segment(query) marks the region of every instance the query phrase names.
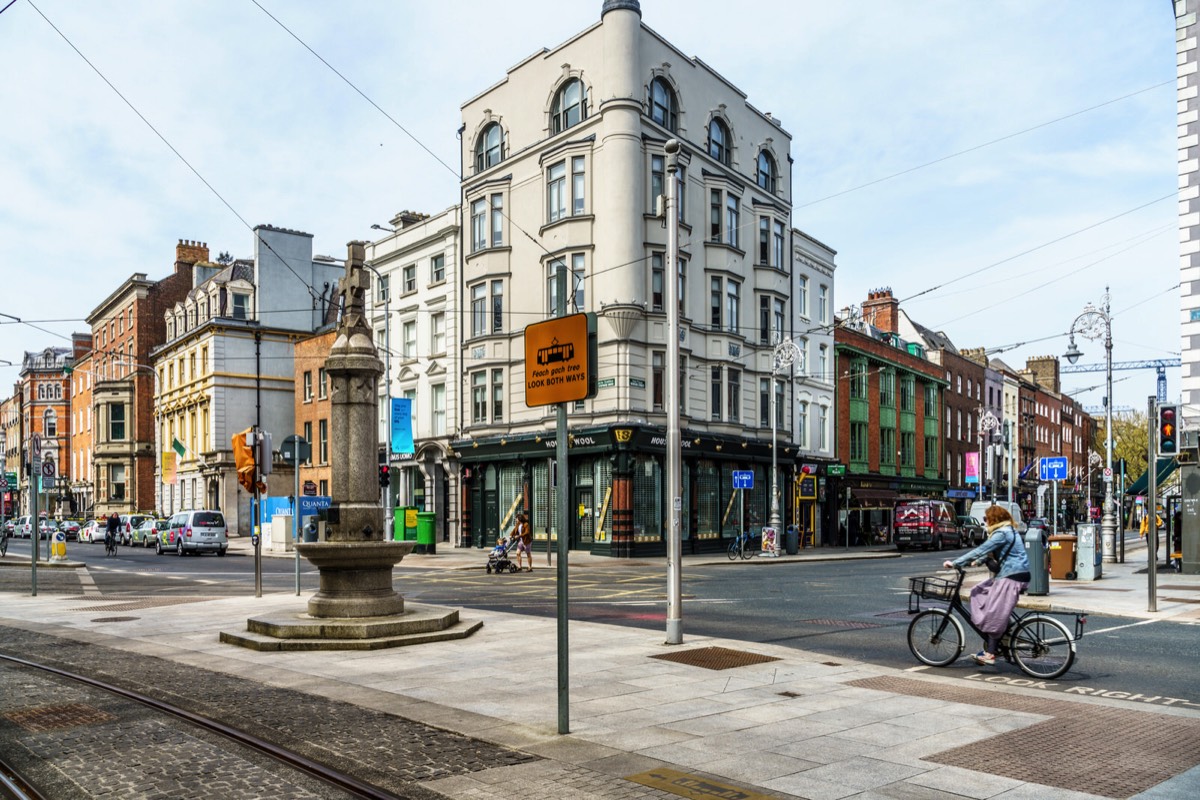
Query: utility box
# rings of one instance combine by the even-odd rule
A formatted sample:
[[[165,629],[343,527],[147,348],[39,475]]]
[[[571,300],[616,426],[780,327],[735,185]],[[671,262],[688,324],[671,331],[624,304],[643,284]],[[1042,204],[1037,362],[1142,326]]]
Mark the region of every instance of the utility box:
[[[1083,581],[1100,579],[1102,573],[1102,551],[1100,526],[1095,523],[1081,523],[1076,526],[1077,535],[1075,564],[1076,579]]]
[[[1030,527],[1025,535],[1024,545],[1026,549],[1030,570],[1031,579],[1026,594],[1033,596],[1040,596],[1049,594],[1049,570],[1047,540],[1044,528]]]
[[[417,511],[416,507],[397,506],[393,513],[393,541],[417,540]]]

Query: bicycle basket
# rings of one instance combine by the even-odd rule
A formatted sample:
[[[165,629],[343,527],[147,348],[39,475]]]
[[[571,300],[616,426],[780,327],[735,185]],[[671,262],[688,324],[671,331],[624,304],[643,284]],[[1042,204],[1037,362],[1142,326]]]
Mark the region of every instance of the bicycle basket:
[[[956,586],[956,582],[936,577],[911,577],[910,582],[910,592],[922,598],[936,600],[950,601],[953,597]]]

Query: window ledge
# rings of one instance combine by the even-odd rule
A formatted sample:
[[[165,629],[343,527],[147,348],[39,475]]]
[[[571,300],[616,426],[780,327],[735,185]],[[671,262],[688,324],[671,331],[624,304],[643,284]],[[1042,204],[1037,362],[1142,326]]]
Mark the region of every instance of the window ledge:
[[[578,221],[590,222],[594,222],[595,218],[594,214],[580,214],[578,215],[569,215],[554,221],[548,222],[539,228],[539,233],[542,233],[552,228]]]

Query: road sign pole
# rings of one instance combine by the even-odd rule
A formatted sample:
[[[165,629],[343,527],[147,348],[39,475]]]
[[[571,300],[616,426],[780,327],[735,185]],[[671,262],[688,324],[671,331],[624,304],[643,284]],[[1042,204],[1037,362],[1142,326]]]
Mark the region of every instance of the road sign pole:
[[[300,597],[300,557],[297,545],[300,541],[300,517],[299,512],[300,482],[299,473],[300,457],[300,448],[297,441],[294,451],[293,463],[294,473],[294,490],[292,507],[293,523],[292,522],[295,581],[295,595]]]

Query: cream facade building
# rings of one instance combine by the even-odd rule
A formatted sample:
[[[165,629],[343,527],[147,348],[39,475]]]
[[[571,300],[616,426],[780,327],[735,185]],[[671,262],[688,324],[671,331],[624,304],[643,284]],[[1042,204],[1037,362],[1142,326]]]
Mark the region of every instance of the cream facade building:
[[[462,480],[461,541],[481,547],[507,532],[515,512],[527,511],[539,540],[558,537],[548,459],[553,453],[554,408],[526,406],[524,327],[552,316],[558,302],[555,274],[561,264],[568,271],[567,310],[596,315],[598,393],[569,407],[571,462],[571,546],[619,556],[663,552],[667,517],[662,482],[666,417],[664,407],[666,333],[665,280],[679,281],[682,320],[680,377],[684,454],[684,551],[721,548],[743,514],[749,527],[766,523],[772,454],[770,406],[775,347],[783,339],[806,338],[808,368],[794,376],[781,374],[778,429],[782,487],[790,487],[802,464],[832,459],[833,250],[792,229],[791,136],[777,119],[752,105],[743,91],[698,58],[688,57],[643,22],[637,1],[608,0],[598,22],[552,50],[543,49],[515,64],[499,82],[463,104],[463,247],[457,280],[463,308],[458,370],[461,428],[452,444]],[[666,274],[666,229],[656,203],[666,186],[666,142],[681,142],[680,259],[676,276]],[[733,470],[754,471],[753,490],[732,490]],[[785,519],[802,524],[790,491],[784,488]],[[808,281],[805,309],[795,303],[802,278]]]

